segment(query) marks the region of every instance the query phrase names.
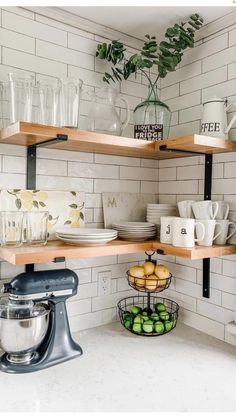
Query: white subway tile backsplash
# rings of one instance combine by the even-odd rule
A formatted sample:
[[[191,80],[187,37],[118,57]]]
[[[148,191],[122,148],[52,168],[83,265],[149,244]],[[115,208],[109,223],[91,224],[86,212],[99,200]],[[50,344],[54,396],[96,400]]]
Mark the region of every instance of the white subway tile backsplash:
[[[86,313],[91,312],[91,298],[86,299],[77,301],[73,301],[73,297],[69,300],[67,300],[67,304],[66,304],[69,317],[70,316],[78,316],[78,315]]]
[[[97,164],[85,163],[69,162],[68,165],[68,176],[74,176],[89,178],[93,178],[97,179],[100,178],[104,179],[106,178],[111,179],[115,179],[119,178],[119,168],[118,166]]]
[[[177,83],[167,87],[163,87],[161,90],[161,99],[162,101],[166,101],[168,99],[173,98],[179,96],[179,84]]]
[[[233,178],[231,177],[235,178],[236,176],[236,161],[234,162],[229,162],[224,164],[224,178]]]
[[[141,181],[140,193],[148,193],[157,194],[159,189],[158,186],[158,182],[146,181]]]
[[[200,104],[200,91],[195,91],[195,92],[188,94],[183,95],[176,98],[166,100],[165,102],[166,102],[172,112],[178,110],[185,109],[183,108],[188,108],[192,106]]]
[[[37,188],[41,189],[52,190],[64,190],[69,191],[73,190],[89,192],[93,192],[93,179],[84,179],[86,178],[81,179],[76,177],[60,177],[62,176],[53,177],[42,175],[38,175],[37,178]]]
[[[217,70],[210,71],[186,80],[181,82],[180,85],[180,95],[184,94],[197,90],[204,88],[209,86],[218,84],[227,80],[227,66],[222,67],[215,69]]]
[[[197,106],[190,107],[179,111],[179,122],[180,124],[199,119],[201,119],[202,115],[202,105],[195,105]]]
[[[68,48],[76,50],[82,52],[95,56],[97,42],[91,39],[88,39],[83,36],[76,35],[71,33],[68,33]]]
[[[140,192],[140,182],[138,181],[124,180],[120,180],[100,179],[95,179],[94,182],[94,191],[95,193],[102,192],[128,192],[132,191],[133,193]]]
[[[198,193],[198,181],[196,180],[186,180],[182,181],[164,181],[166,182],[160,181],[159,184],[159,193],[162,194],[175,194],[182,193],[184,190],[186,193],[190,193],[194,194]]]
[[[184,309],[183,308],[183,313],[181,317],[181,319],[185,324],[189,325],[189,326],[201,331],[204,333],[210,333],[212,337],[213,336],[219,339],[224,340],[224,325],[218,322],[196,313],[194,313],[188,310]]]
[[[236,47],[236,46],[232,46],[232,47],[224,49],[223,51],[217,53],[203,59],[203,72],[206,72],[222,66],[222,64],[225,65],[231,63],[235,61]]]
[[[201,73],[201,62],[199,61],[192,64],[190,64],[176,70],[176,71],[168,73],[168,74],[161,82],[161,88],[163,88],[172,85],[181,81],[192,77]]]
[[[221,97],[225,98],[229,96],[232,96],[232,94],[235,94],[235,80],[230,80],[213,86],[207,87],[202,90],[202,102],[204,102],[210,98],[214,96]]]
[[[231,309],[232,311],[236,311],[236,295],[231,294],[223,292],[222,295],[222,306],[228,309]]]
[[[173,168],[160,168],[159,171],[159,181],[163,181],[174,180],[178,179],[176,177],[176,171],[177,171],[176,167],[171,167]]]
[[[0,28],[0,36],[1,44],[2,46],[20,50],[23,51],[34,54],[35,52],[35,39],[6,29],[2,28]]]
[[[204,42],[204,43],[194,47],[193,49],[188,49],[185,53],[180,64],[180,67],[183,67],[185,65],[195,61],[212,55],[213,54],[217,53],[218,51],[226,49],[227,47],[228,37],[226,32],[225,34],[217,36],[217,37],[211,40]]]
[[[46,175],[59,176],[57,175],[63,176],[67,176],[67,163],[66,161],[52,160],[38,158],[37,160],[36,169],[38,175]]]
[[[28,54],[7,48],[3,47],[2,52],[2,63],[13,67],[27,70],[40,73],[51,76],[58,77],[66,77],[67,73],[67,65],[61,62],[52,61],[49,59],[38,57],[34,55]]]
[[[51,60],[54,60],[75,66],[90,69],[94,69],[94,56],[77,51],[73,50],[68,50],[70,49],[60,46],[54,45],[50,43],[40,40],[36,40],[36,56],[47,58]]]
[[[121,156],[105,155],[101,154],[95,154],[95,163],[97,163],[109,165],[116,165],[131,166],[135,166],[139,167],[140,165],[140,159],[138,158],[136,158]]]
[[[3,10],[2,13],[2,27],[17,32],[30,36],[34,38],[40,39],[60,45],[65,46],[67,45],[67,34],[66,32],[43,24],[34,20],[29,19]]]
[[[157,178],[158,174],[156,169],[148,168],[139,168],[133,167],[121,166],[120,169],[120,179],[147,180],[153,181],[157,181]]]
[[[213,319],[211,320],[215,320],[220,323],[226,324],[234,320],[234,312],[230,310],[225,309],[216,305],[208,303],[208,302],[200,300],[197,300],[197,313],[204,316]]]

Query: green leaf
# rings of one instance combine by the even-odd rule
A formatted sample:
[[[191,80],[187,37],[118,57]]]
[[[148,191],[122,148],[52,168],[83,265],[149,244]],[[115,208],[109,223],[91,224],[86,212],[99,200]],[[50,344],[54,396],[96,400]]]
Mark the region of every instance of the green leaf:
[[[53,218],[51,214],[50,213],[48,218],[50,222]]]
[[[16,204],[17,209],[21,209],[22,206],[21,201],[18,197],[15,201],[15,206]]]
[[[33,202],[33,206],[37,208],[39,207],[38,202],[39,201],[34,200]]]
[[[39,200],[39,205],[42,207],[46,207],[46,204],[44,202],[40,201]]]
[[[70,191],[70,193],[74,196],[76,196],[76,192],[74,191]]]
[[[64,225],[68,225],[72,223],[72,221],[70,220],[66,220],[64,223]]]
[[[78,208],[78,205],[74,203],[72,204],[71,204],[68,206],[74,209]]]
[[[16,193],[20,192],[22,190],[20,189],[13,189],[13,192]]]
[[[84,215],[81,211],[80,213],[80,217],[83,221],[84,219]]]
[[[40,192],[40,190],[34,190],[31,192],[35,193]]]

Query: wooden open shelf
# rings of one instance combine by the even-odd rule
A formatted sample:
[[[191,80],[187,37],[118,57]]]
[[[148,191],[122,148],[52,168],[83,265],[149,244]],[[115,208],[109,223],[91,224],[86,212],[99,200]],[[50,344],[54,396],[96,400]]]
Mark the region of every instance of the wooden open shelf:
[[[191,154],[180,153],[185,150],[189,152],[202,153],[221,153],[225,152],[236,151],[236,141],[223,140],[216,138],[198,135],[192,135],[155,142],[150,142],[129,138],[71,129],[34,124],[23,122],[18,122],[0,131],[0,143],[27,146],[40,143],[40,142],[54,138],[59,134],[64,134],[68,135],[68,141],[46,145],[50,148],[72,151],[94,152],[104,154],[147,158],[152,159],[166,159],[189,156]],[[171,152],[159,150],[160,145],[165,145],[170,149],[180,150],[180,152]]]
[[[162,250],[165,254],[177,256],[193,260],[211,257],[219,257],[236,253],[236,245],[229,245],[208,247],[196,246],[193,248],[184,248],[174,247],[170,245],[161,243],[157,240],[140,242],[132,242],[119,240],[115,240],[103,246],[80,247],[65,244],[60,241],[51,241],[46,246],[38,247],[32,247],[24,246],[16,248],[12,247],[0,248],[0,258],[14,265],[18,265],[53,262],[55,258],[64,257],[67,259],[82,259],[94,257],[125,254],[143,252],[153,250]]]

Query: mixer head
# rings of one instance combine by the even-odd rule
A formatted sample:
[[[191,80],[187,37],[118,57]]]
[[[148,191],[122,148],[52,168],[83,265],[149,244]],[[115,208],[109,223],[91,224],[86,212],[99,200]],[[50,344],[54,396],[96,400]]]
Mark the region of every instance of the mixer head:
[[[58,269],[56,270],[52,270],[32,272],[25,272],[18,275],[9,283],[4,285],[4,293],[9,293],[9,298],[13,300],[51,300],[62,297],[67,298],[76,294],[78,285],[78,277],[75,272],[68,269]]]

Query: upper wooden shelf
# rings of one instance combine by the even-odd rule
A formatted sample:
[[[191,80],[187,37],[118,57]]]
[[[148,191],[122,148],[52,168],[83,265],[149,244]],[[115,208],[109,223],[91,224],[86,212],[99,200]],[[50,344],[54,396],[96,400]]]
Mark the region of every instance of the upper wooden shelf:
[[[47,144],[49,148],[59,149],[73,151],[94,152],[104,154],[147,158],[152,159],[166,159],[189,156],[191,154],[180,153],[185,150],[197,153],[221,153],[225,152],[236,151],[236,141],[223,140],[216,138],[198,135],[193,135],[160,141],[161,142],[150,142],[129,138],[84,131],[71,129],[34,124],[23,122],[18,122],[0,131],[0,143],[12,144],[25,146],[37,144],[43,141],[55,138],[59,134],[64,134],[68,135],[68,141],[52,144]],[[170,149],[180,150],[180,152],[171,152],[159,150],[160,145],[165,145]]]
[[[62,257],[69,259],[82,259],[94,257],[125,254],[143,252],[153,250],[161,250],[164,254],[177,256],[193,260],[211,257],[219,257],[236,253],[236,245],[213,246],[211,247],[196,246],[193,248],[174,247],[170,245],[161,243],[157,240],[140,242],[132,242],[119,240],[115,240],[105,245],[89,247],[83,247],[68,245],[60,241],[50,241],[46,246],[38,247],[23,246],[21,247],[5,247],[0,248],[0,258],[14,265],[18,265],[53,262],[55,258]]]

